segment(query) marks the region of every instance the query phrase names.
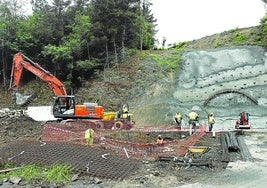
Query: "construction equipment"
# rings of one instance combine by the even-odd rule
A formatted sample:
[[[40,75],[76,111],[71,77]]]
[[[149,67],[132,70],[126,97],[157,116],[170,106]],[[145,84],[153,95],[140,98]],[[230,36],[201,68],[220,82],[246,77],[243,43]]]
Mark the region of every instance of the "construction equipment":
[[[249,113],[243,111],[243,112],[240,113],[239,116],[240,117],[239,120],[236,120],[235,127],[237,129],[250,129],[251,127],[249,123]]]
[[[117,112],[104,112],[104,110],[102,106],[100,106],[96,103],[92,103],[86,102],[81,105],[74,105],[76,104],[75,100],[75,96],[71,95],[67,95],[65,96],[58,96],[54,97],[54,101],[52,107],[52,112],[55,118],[60,118],[64,120],[67,119],[101,119],[104,121],[109,121],[114,120],[118,123],[115,123],[115,127],[113,128],[119,129],[123,127],[123,123],[119,123],[123,120],[134,123],[133,118],[133,114],[129,113],[129,106],[128,104],[124,104],[121,109]],[[127,110],[124,108],[127,107]]]
[[[96,103],[92,103],[76,104],[75,97],[76,96],[70,95],[66,95],[64,96],[55,96],[53,101],[52,108],[52,114],[53,114],[55,118],[70,119],[103,119],[104,115],[104,110],[103,106],[100,106]]]
[[[205,152],[209,151],[210,147],[206,146],[189,146],[188,148],[189,152],[193,153],[194,154],[198,154],[207,153]]]
[[[36,96],[36,94],[28,95],[29,96],[24,96],[17,92],[19,84],[20,83],[23,71],[25,69],[31,72],[42,80],[46,82],[51,90],[53,91],[56,96],[64,95],[68,95],[67,94],[64,84],[48,71],[44,70],[38,63],[35,63],[28,58],[24,55],[20,53],[14,54],[12,69],[11,73],[11,77],[9,91],[12,92],[12,96],[13,100],[15,100],[17,104],[21,106],[25,106],[29,104]],[[25,61],[23,58],[27,59],[29,61]]]
[[[133,118],[133,114],[129,112],[129,104],[127,103],[125,104],[123,104],[119,111],[116,113],[116,115],[115,119],[125,119],[129,121],[134,122]]]
[[[24,68],[28,70],[47,83],[50,89],[54,92],[55,96],[53,100],[52,109],[52,113],[55,118],[59,118],[63,120],[78,119],[97,120],[98,124],[101,124],[102,129],[104,127],[104,123],[101,123],[102,121],[112,121],[112,127],[113,125],[118,128],[130,127],[127,125],[134,123],[128,118],[119,118],[119,120],[126,120],[124,121],[118,121],[114,123],[115,119],[115,113],[109,113],[109,118],[105,118],[104,108],[96,103],[86,102],[82,104],[77,104],[74,95],[68,95],[64,86],[62,82],[49,72],[42,68],[39,64],[35,63],[21,53],[14,54],[10,86],[9,90],[12,92],[13,99],[15,99],[17,104],[24,106],[28,104],[33,97],[33,95],[22,97],[22,95],[17,92],[19,83],[21,79],[22,73]],[[29,61],[23,61],[25,57]],[[96,125],[96,121],[94,121],[93,125]],[[109,122],[105,122],[106,126]]]
[[[184,156],[189,156],[193,158],[202,158],[202,154],[203,154],[209,151],[210,149],[210,147],[206,146],[189,146],[188,149],[188,153]]]

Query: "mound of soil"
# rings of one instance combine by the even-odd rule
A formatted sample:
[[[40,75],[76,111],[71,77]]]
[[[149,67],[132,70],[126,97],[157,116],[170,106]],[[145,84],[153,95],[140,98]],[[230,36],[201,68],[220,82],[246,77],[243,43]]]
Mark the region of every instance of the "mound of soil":
[[[1,114],[0,117],[0,146],[6,144],[17,141],[22,140],[35,140],[40,139],[42,133],[43,123],[44,122],[38,122],[23,114],[23,111],[19,110],[19,111],[14,110],[10,111],[8,109],[8,113],[5,114],[7,115]]]

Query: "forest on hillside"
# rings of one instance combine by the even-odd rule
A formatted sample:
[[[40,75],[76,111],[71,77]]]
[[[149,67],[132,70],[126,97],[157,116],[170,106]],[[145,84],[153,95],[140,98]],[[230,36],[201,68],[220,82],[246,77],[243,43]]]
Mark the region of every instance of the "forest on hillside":
[[[68,0],[31,0],[32,14],[25,13],[25,0],[0,0],[0,46],[2,67],[0,67],[1,73],[1,83],[6,86],[10,75],[13,55],[20,51],[34,62],[39,63],[44,69],[48,70],[66,84],[66,87],[79,87],[83,81],[93,76],[96,70],[102,70],[107,67],[116,65],[123,62],[137,50],[145,50],[153,48],[155,41],[154,37],[156,33],[155,26],[156,20],[151,12],[151,4],[150,0],[78,0],[74,1]],[[33,76],[29,74],[28,77]]]

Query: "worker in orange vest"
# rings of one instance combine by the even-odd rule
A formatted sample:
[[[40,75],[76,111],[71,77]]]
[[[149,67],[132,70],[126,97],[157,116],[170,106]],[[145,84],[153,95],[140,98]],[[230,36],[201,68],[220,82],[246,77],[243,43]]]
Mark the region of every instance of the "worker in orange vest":
[[[161,146],[163,145],[163,139],[161,135],[158,135],[157,144]]]

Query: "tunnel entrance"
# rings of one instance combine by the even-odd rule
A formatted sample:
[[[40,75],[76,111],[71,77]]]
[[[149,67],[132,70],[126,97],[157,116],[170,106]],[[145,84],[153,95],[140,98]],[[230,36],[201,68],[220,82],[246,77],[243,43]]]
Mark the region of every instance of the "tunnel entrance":
[[[238,90],[228,89],[223,89],[225,90],[220,90],[216,92],[215,92],[208,97],[204,102],[204,106],[208,105],[210,101],[219,96],[225,94],[231,93],[235,93],[247,98],[248,99],[253,103],[257,105],[258,103],[257,99],[256,99],[253,97],[243,92]]]

